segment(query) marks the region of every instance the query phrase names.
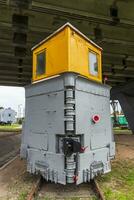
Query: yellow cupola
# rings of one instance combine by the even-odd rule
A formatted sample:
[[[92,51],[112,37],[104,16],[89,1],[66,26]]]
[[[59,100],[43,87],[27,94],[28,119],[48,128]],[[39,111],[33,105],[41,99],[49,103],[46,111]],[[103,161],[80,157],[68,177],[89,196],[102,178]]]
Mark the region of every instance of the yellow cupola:
[[[33,54],[33,76],[32,78],[33,82],[47,78],[67,72],[73,72],[85,77],[91,80],[95,81],[102,82],[102,68],[101,59],[102,49],[92,41],[89,39],[77,29],[69,23],[67,23],[64,25],[48,37],[32,48]]]

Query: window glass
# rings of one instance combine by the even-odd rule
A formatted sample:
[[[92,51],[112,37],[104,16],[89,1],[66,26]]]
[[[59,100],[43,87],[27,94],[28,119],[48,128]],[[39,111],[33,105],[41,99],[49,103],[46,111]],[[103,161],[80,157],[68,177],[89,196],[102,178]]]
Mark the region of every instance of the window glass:
[[[37,58],[36,63],[37,63],[36,70],[36,75],[38,76],[39,75],[43,75],[45,73],[46,67],[46,54],[44,50],[43,52],[42,52],[38,54],[37,53],[37,57],[36,60]]]
[[[89,70],[91,75],[98,76],[98,58],[96,53],[90,52],[89,53]]]

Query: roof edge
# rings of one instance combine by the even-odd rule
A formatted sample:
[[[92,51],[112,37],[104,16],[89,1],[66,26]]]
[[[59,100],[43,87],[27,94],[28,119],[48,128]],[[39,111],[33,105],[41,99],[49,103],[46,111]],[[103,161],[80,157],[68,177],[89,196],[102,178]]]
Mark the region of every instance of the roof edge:
[[[50,39],[55,35],[63,30],[64,28],[68,26],[81,36],[86,40],[96,47],[100,49],[100,50],[104,50],[103,49],[91,40],[76,28],[70,23],[68,22],[66,23],[58,29],[51,34],[36,45],[31,48],[32,51],[48,40]]]

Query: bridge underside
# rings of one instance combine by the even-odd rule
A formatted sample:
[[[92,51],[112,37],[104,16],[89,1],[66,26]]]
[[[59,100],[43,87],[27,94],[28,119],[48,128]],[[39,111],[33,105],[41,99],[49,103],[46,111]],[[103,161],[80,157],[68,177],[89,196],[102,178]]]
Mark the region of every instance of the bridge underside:
[[[77,0],[73,1],[69,0],[68,1],[56,0],[43,1],[39,0],[0,0],[0,73],[0,85],[6,85],[23,86],[31,82],[31,68],[32,64],[31,57],[31,47],[32,47],[51,33],[66,22],[68,21],[103,48],[103,77],[106,76],[108,80],[107,83],[112,86],[117,85],[121,85],[134,79],[134,14],[133,10],[134,6],[134,1],[130,0],[112,0],[106,1],[102,0],[101,3],[97,0]]]

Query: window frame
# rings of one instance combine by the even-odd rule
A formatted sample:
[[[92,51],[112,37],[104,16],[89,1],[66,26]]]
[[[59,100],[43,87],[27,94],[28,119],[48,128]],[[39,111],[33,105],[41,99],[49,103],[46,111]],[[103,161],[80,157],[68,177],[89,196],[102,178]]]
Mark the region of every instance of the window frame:
[[[38,51],[35,55],[35,62],[36,60],[35,65],[35,75],[37,79],[39,76],[39,78],[45,75],[46,73],[46,49],[42,49],[44,50]],[[44,58],[45,63],[44,61],[44,73],[40,74],[37,74],[37,58],[39,54],[42,54],[43,52],[45,57]]]
[[[99,78],[100,69],[99,68],[99,54],[96,52],[90,49],[88,49],[88,69],[89,75],[94,77]],[[97,58],[97,64],[98,66],[97,75],[92,74],[90,68],[91,70],[90,63],[90,53],[95,54]]]

